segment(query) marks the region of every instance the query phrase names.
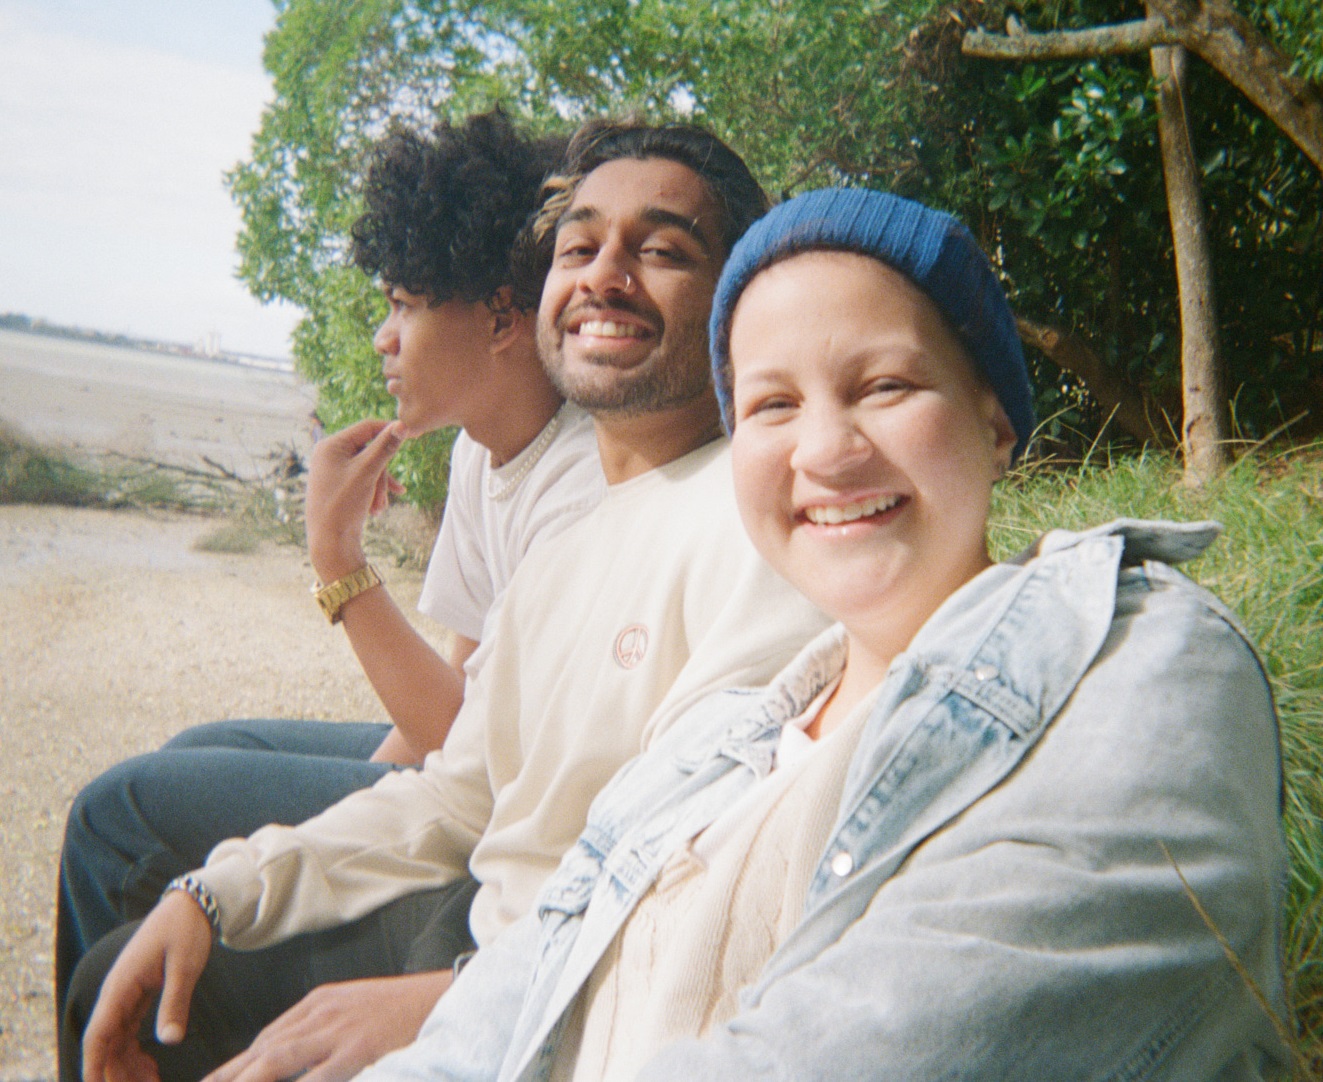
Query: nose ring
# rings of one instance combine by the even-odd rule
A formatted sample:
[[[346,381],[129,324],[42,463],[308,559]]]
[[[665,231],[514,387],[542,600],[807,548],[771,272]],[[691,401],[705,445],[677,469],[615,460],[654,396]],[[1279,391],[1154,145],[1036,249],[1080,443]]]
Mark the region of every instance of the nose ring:
[[[627,272],[625,276],[625,292],[631,291],[633,283],[632,276]]]

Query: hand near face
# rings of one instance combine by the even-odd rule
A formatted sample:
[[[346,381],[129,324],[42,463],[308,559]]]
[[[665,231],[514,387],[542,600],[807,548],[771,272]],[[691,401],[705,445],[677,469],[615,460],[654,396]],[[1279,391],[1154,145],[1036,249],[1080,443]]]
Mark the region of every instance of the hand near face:
[[[384,1055],[413,1041],[439,996],[449,987],[452,977],[450,970],[405,976],[352,981],[320,986],[262,1031],[248,1050],[211,1074],[203,1082],[273,1082],[298,1076],[302,1082],[340,1082],[351,1078]]]
[[[168,1045],[182,1040],[186,1027],[193,990],[211,952],[212,930],[205,914],[193,899],[179,890],[166,894],[125,947],[106,978],[83,1039],[84,1079],[88,1082],[120,1082],[127,1079],[158,1079],[156,1064],[139,1045],[139,1033],[158,989],[162,993],[156,1020],[157,1039]]]
[[[366,562],[362,547],[362,533],[368,515],[384,512],[391,494],[403,493],[403,487],[388,472],[388,464],[406,437],[406,429],[399,422],[371,419],[359,422],[318,442],[311,456],[306,499],[306,527],[310,558],[322,582],[329,583],[356,570]]]

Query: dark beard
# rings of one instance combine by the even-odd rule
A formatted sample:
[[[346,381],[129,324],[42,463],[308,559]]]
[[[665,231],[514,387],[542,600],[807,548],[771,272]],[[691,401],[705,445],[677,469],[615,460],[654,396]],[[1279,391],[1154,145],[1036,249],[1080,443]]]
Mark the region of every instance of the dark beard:
[[[635,416],[664,412],[683,406],[703,394],[713,394],[708,361],[706,327],[688,328],[684,334],[663,346],[659,345],[644,363],[629,371],[620,371],[604,361],[599,364],[590,354],[587,359],[593,367],[591,373],[567,373],[560,347],[564,331],[548,329],[540,320],[537,329],[538,352],[550,380],[562,396],[594,415],[605,414]]]

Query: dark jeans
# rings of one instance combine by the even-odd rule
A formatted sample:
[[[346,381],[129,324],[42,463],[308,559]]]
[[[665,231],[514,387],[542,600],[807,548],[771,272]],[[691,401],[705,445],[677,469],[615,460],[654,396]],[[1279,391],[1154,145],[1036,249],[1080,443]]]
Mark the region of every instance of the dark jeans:
[[[171,878],[202,865],[211,849],[223,839],[246,836],[268,823],[297,824],[313,816],[350,793],[373,784],[392,767],[367,761],[389,728],[381,724],[259,720],[222,722],[190,729],[156,751],[120,763],[93,781],[76,797],[67,822],[60,869],[55,948],[57,1022],[63,1015],[69,981],[80,959],[96,943],[126,922],[146,916]]]
[[[263,1028],[317,986],[324,983],[450,968],[456,955],[474,947],[468,931],[468,910],[478,884],[469,878],[447,886],[406,896],[352,923],[323,931],[299,936],[268,949],[243,953],[216,946],[194,994],[186,1037],[178,1046],[162,1046],[154,1040],[155,1004],[145,1019],[141,1035],[143,1047],[158,1061],[162,1082],[193,1082],[245,1049]],[[59,1033],[60,1082],[76,1082],[81,1076],[81,1040],[103,979],[138,924],[125,925],[96,944],[76,967]]]

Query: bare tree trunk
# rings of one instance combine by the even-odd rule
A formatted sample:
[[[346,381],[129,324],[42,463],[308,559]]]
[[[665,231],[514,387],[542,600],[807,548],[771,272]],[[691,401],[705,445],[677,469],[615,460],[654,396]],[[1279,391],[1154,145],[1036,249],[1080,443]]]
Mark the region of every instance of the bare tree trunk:
[[[1199,485],[1218,475],[1228,465],[1228,417],[1217,326],[1211,260],[1199,184],[1199,175],[1190,138],[1185,106],[1184,81],[1187,54],[1183,47],[1160,46],[1150,51],[1152,69],[1156,79],[1161,153],[1174,246],[1181,318],[1183,409],[1182,441],[1186,484]]]

